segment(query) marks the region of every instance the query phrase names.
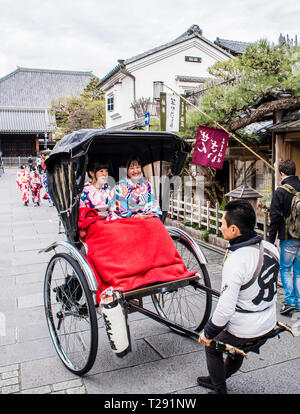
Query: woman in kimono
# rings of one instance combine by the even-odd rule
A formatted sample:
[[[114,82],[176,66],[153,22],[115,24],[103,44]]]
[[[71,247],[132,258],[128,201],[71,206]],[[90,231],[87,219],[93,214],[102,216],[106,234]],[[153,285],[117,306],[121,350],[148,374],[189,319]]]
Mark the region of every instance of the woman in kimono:
[[[21,170],[17,172],[16,179],[16,183],[20,190],[22,194],[22,200],[24,204],[24,206],[28,206],[29,202],[29,198],[30,180],[29,174],[28,172],[25,165],[21,165]]]
[[[112,197],[112,191],[110,187],[107,182],[108,176],[108,164],[97,162],[95,162],[88,166],[88,175],[91,180],[90,182],[85,184],[83,190],[80,201],[80,208],[86,207],[95,209],[100,217],[107,217],[109,208],[110,201]]]
[[[40,190],[42,186],[41,180],[41,176],[39,172],[37,171],[37,167],[35,166],[32,167],[32,171],[30,174],[30,185],[32,200],[34,204],[35,208],[36,206],[40,206]]]
[[[155,198],[151,184],[143,175],[143,170],[141,161],[137,157],[129,159],[126,166],[127,172],[127,176],[120,180],[116,185],[114,189],[113,201],[113,205],[112,209],[115,216],[123,218],[136,217],[145,219],[153,217],[157,217],[160,218],[162,214],[159,204]]]
[[[180,279],[195,274],[188,271],[176,249],[175,245],[167,230],[159,218],[162,213],[154,196],[151,185],[142,175],[142,163],[136,158],[129,161],[127,165],[127,176],[116,184],[113,193],[113,199],[109,200],[111,193],[106,192],[105,184],[108,173],[103,171],[103,179],[97,195],[100,199],[101,189],[103,197],[98,203],[94,202],[95,186],[101,175],[100,171],[88,171],[92,178],[92,183],[86,187],[80,201],[92,209],[79,208],[79,237],[85,243],[88,261],[94,272],[98,282],[97,301],[100,302],[100,294],[109,287],[122,291],[128,291],[150,283]],[[107,206],[108,214],[108,220],[101,219],[95,209],[99,206]]]

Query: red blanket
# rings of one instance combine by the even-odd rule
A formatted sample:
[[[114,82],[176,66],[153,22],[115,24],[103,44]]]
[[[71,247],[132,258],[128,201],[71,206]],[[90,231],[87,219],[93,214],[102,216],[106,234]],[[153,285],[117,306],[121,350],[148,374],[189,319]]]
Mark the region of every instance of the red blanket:
[[[196,272],[189,272],[178,253],[172,240],[162,222],[157,218],[142,219],[138,218],[124,218],[111,221],[107,221],[100,218],[95,210],[83,208],[80,211],[78,226],[88,248],[87,260],[94,271],[99,284],[98,300],[100,292],[111,286],[121,291],[128,291],[144,285],[160,281],[169,281],[179,279],[193,275]]]

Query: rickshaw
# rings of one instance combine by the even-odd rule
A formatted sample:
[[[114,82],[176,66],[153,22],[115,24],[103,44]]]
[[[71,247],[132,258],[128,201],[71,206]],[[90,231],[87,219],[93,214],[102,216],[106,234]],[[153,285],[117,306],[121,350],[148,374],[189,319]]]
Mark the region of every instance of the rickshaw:
[[[171,179],[181,173],[185,161],[192,148],[184,140],[170,132],[99,130],[90,130],[86,129],[73,132],[62,139],[55,147],[46,161],[48,189],[64,228],[66,241],[58,240],[41,251],[46,252],[55,251],[46,268],[44,286],[44,304],[46,318],[51,338],[59,357],[68,370],[78,375],[84,375],[92,368],[97,354],[98,346],[98,323],[102,316],[101,308],[96,298],[98,284],[93,270],[87,261],[85,247],[80,239],[77,226],[79,210],[79,203],[86,177],[87,166],[90,159],[109,160],[111,168],[110,174],[115,181],[119,181],[119,172],[128,156],[134,153],[141,159],[145,176],[153,185],[156,197],[163,211],[162,222],[165,222],[168,211],[168,199]],[[174,281],[150,284],[130,291],[118,292],[126,322],[128,336],[130,342],[130,331],[128,325],[128,314],[135,311],[169,327],[174,332],[196,339],[211,315],[213,296],[219,296],[219,292],[212,289],[208,272],[206,267],[207,261],[198,243],[184,231],[175,227],[165,226],[187,269],[194,272],[193,276]],[[223,351],[239,352],[226,346]]]

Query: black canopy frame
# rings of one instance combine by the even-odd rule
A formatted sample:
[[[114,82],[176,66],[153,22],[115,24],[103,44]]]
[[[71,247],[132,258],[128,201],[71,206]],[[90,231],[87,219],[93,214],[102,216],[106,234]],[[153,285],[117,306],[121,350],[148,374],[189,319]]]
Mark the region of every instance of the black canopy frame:
[[[94,160],[109,163],[110,167],[109,175],[117,182],[120,178],[120,170],[125,167],[126,160],[131,156],[138,156],[144,166],[152,166],[152,175],[156,176],[158,172],[161,177],[164,173],[169,179],[180,174],[187,156],[191,150],[190,146],[185,140],[170,132],[134,131],[100,130],[88,129],[73,132],[64,137],[54,148],[46,161],[48,189],[65,229],[67,240],[74,245],[78,243],[77,225],[79,209],[79,203],[85,180],[88,163]],[[160,206],[162,207],[164,197],[168,197],[169,193],[158,190]],[[168,168],[164,168],[164,163],[168,163]],[[168,212],[164,211],[163,220]],[[162,186],[162,179],[158,185]]]

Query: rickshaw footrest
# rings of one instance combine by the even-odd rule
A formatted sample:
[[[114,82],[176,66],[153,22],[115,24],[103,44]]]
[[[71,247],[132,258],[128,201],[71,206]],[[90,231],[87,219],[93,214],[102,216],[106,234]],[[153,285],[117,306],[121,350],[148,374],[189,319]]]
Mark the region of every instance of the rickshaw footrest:
[[[124,299],[140,298],[141,297],[158,293],[161,293],[172,290],[182,287],[186,286],[199,279],[199,274],[196,273],[195,275],[182,279],[165,282],[158,283],[149,285],[145,287],[138,288],[134,290],[123,292]]]

